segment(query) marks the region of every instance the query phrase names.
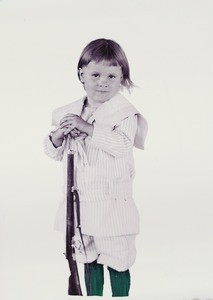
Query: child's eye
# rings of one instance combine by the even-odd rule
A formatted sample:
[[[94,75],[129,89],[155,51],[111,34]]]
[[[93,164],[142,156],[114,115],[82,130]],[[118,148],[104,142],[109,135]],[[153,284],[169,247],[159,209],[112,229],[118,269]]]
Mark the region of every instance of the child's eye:
[[[91,74],[93,75],[91,76],[96,78],[100,75],[98,73],[94,73],[95,74]]]
[[[110,80],[111,79],[114,79],[116,77],[113,75],[109,75]]]

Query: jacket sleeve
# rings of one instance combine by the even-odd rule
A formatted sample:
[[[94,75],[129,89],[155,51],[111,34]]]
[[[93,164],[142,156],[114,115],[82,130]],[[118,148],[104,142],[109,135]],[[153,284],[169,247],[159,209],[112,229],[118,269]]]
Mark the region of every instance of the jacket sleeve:
[[[65,139],[63,142],[61,146],[56,148],[53,144],[51,140],[51,135],[49,135],[45,137],[44,142],[44,151],[46,154],[48,156],[58,161],[61,161],[63,157],[65,145]]]
[[[122,156],[128,153],[132,149],[137,128],[137,115],[133,115],[128,117],[123,120],[117,125],[112,129],[103,125],[98,124],[94,123],[94,130],[91,139],[92,144],[97,147],[110,154],[116,157]]]

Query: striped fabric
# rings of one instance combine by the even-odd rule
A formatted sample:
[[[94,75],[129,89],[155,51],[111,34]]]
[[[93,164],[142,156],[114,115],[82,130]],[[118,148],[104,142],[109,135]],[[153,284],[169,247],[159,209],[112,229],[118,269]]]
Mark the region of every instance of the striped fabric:
[[[86,252],[84,252],[80,237],[76,236],[75,258],[78,262],[83,263],[90,263],[96,260],[100,264],[106,265],[120,272],[128,269],[134,264],[136,256],[135,239],[135,235],[131,235],[114,237],[98,237],[94,236],[83,235],[83,238]]]
[[[74,139],[74,149],[76,150],[75,159],[75,184],[78,189],[80,198],[81,219],[82,233],[93,236],[115,236],[137,234],[139,231],[139,215],[132,197],[132,182],[135,173],[134,169],[133,148],[134,140],[137,128],[137,115],[132,115],[122,120],[112,128],[100,122],[93,122],[94,128],[93,137],[79,138]],[[44,142],[44,149],[47,155],[54,159],[63,161],[65,174],[66,179],[66,161],[67,151],[70,146],[68,140],[65,140],[62,146],[57,148],[54,147],[48,135]],[[65,231],[66,199],[66,193],[65,192],[56,217],[55,228],[59,230]],[[90,123],[92,119],[92,112],[88,113],[83,110],[82,117]],[[66,181],[63,189],[66,191]]]

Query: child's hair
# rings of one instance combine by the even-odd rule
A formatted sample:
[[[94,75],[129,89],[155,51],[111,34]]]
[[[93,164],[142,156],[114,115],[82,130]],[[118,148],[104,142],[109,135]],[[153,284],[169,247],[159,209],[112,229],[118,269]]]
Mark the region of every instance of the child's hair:
[[[92,61],[98,62],[105,61],[110,64],[108,65],[111,66],[120,66],[122,70],[123,80],[122,78],[121,84],[129,91],[134,85],[131,79],[130,78],[130,70],[128,61],[126,56],[123,50],[120,45],[116,42],[112,40],[108,39],[101,38],[92,41],[84,48],[81,54],[78,64],[78,76],[80,81],[79,70],[79,69],[85,66],[86,66]]]

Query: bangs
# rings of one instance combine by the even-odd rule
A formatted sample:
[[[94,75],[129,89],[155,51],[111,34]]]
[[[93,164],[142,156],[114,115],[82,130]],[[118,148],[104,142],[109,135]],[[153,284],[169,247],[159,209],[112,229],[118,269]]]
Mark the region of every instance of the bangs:
[[[119,63],[116,57],[116,53],[109,47],[101,47],[97,49],[93,49],[93,51],[85,53],[85,54],[82,62],[84,66],[85,65],[89,64],[92,61],[97,62],[95,63],[103,62],[108,66],[119,66]]]
[[[119,66],[119,64],[115,58],[97,58],[97,57],[94,59],[91,60],[96,62],[97,63],[102,62],[105,64],[103,65],[110,66]]]

